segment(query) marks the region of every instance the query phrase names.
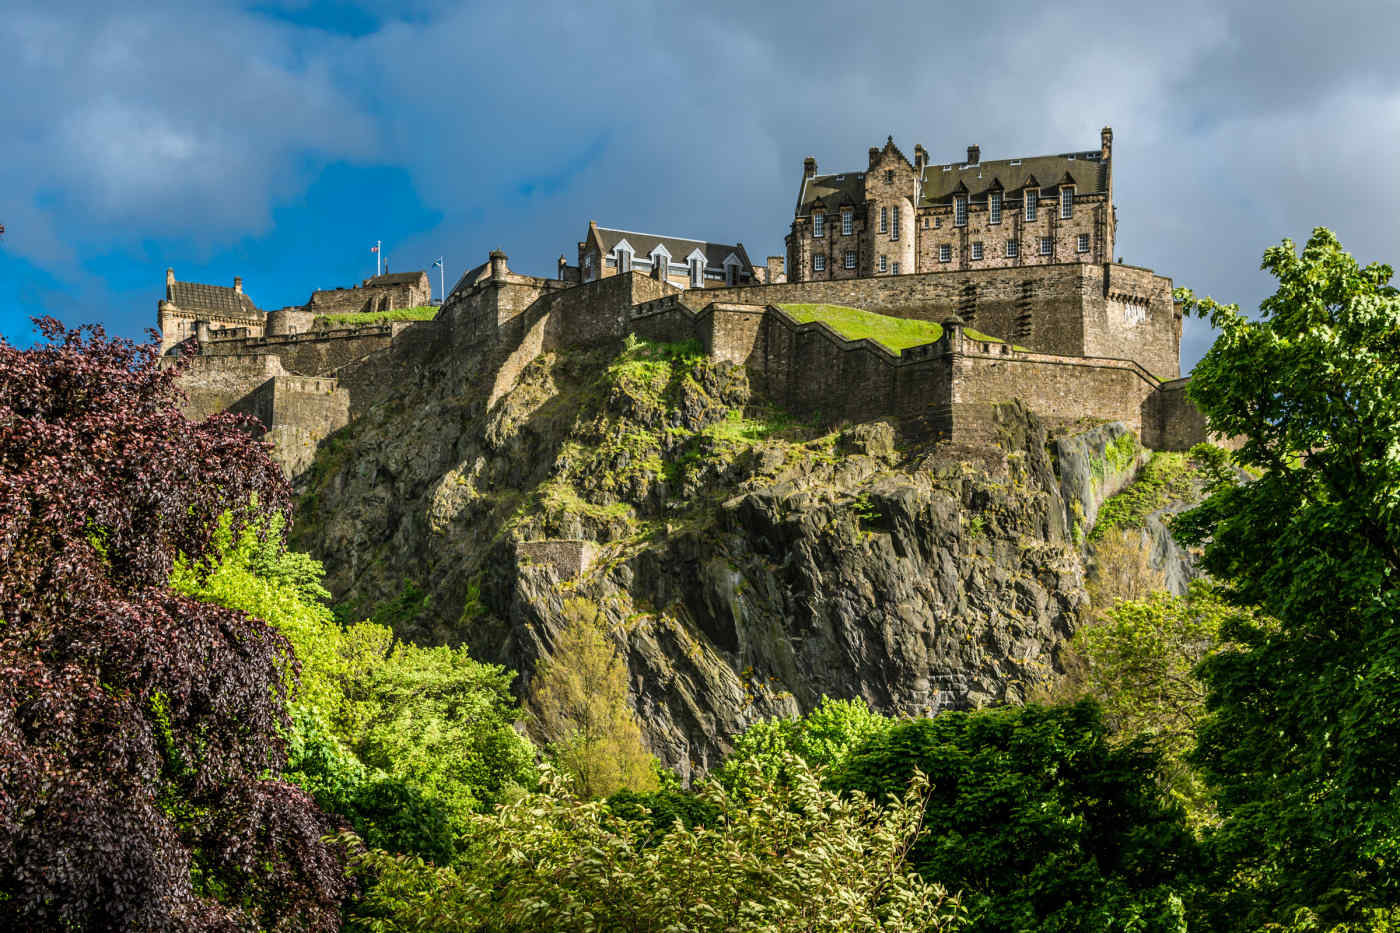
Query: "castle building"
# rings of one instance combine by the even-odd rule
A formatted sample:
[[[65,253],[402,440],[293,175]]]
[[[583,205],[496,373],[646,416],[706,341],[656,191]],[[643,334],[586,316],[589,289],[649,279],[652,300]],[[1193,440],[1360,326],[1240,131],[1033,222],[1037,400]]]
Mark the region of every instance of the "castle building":
[[[347,288],[314,291],[304,309],[319,314],[346,313],[375,313],[401,309],[426,306],[431,303],[431,285],[427,271],[420,270],[404,273],[387,273],[367,278],[357,285]]]
[[[236,330],[247,336],[263,336],[266,316],[243,291],[241,277],[235,277],[232,287],[177,281],[173,269],[166,269],[166,297],[158,303],[158,324],[162,337],[161,353],[165,353],[178,344],[196,335],[202,322],[209,331]]]
[[[598,226],[595,221],[590,221],[585,240],[578,242],[578,266],[569,266],[561,255],[559,262],[559,277],[561,281],[584,283],[635,270],[683,289],[732,286],[759,282],[760,278],[751,263],[742,243],[730,245],[677,237],[660,236]],[[773,264],[771,260],[764,270],[764,280],[769,275]]]
[[[867,170],[821,175],[814,157],[805,159],[794,218],[786,242],[788,282],[802,282],[941,271],[1005,268],[1066,263],[1103,263],[1113,261],[1116,220],[1111,179],[1112,129],[1104,127],[1099,150],[983,161],[979,146],[968,146],[966,160],[932,165],[923,146],[916,145],[911,163],[889,137],[883,148],[869,148]]]

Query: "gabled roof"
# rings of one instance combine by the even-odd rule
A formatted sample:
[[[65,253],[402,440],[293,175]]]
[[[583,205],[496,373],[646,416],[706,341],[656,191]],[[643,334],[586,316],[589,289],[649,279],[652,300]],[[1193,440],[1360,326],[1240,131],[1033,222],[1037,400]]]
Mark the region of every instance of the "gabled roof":
[[[923,203],[936,203],[949,200],[962,184],[973,198],[985,194],[996,180],[1008,192],[1018,191],[1030,183],[1038,187],[1043,185],[1053,187],[1063,183],[1073,183],[1080,193],[1105,193],[1108,189],[1111,162],[1102,159],[1099,151],[1083,152],[1015,159],[984,161],[972,164],[960,162],[928,165],[925,169],[923,179]]]
[[[410,272],[398,273],[388,273],[375,276],[364,281],[365,287],[405,284],[416,284],[427,274],[424,270]]]
[[[698,248],[706,258],[706,268],[722,268],[725,259],[732,253],[739,259],[745,271],[752,271],[752,265],[742,244],[720,244],[684,238],[647,234],[611,228],[595,227],[601,244],[601,251],[604,256],[611,254],[618,244],[625,240],[636,256],[649,257],[658,245],[663,246],[674,262],[681,262]]]
[[[864,171],[828,175],[818,175],[807,180],[803,186],[796,212],[797,216],[808,215],[820,200],[820,209],[828,211],[837,210],[841,207],[863,205],[865,201]]]
[[[231,287],[176,281],[167,286],[167,297],[179,310],[229,315],[258,316],[265,314],[245,295]]]

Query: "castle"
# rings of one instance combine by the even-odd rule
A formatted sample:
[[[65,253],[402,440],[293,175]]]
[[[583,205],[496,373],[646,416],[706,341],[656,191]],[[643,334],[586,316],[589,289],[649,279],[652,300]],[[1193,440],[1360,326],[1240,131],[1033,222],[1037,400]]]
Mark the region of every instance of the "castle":
[[[1135,429],[1149,448],[1182,449],[1207,438],[1202,417],[1184,396],[1186,380],[1178,377],[1181,321],[1169,278],[1112,261],[1111,130],[1099,152],[981,163],[975,150],[955,167],[930,166],[920,145],[911,164],[890,141],[871,151],[869,171],[841,177],[818,175],[808,159],[787,251],[787,282],[770,262],[760,273],[741,249],[590,226],[571,267],[561,257],[556,277],[517,274],[500,249],[458,279],[432,321],[310,327],[317,295],[347,295],[338,307],[371,310],[398,284],[368,280],[357,288],[313,295],[313,302],[262,317],[236,284],[233,296],[198,297],[196,351],[183,380],[191,416],[227,409],[251,412],[266,426],[279,460],[294,477],[309,464],[317,443],[355,417],[405,366],[437,353],[483,352],[496,374],[490,405],[538,353],[634,334],[654,341],[696,340],[713,357],[746,366],[753,388],[771,403],[833,425],[842,421],[894,418],[907,433],[962,443],[986,442],[991,433],[991,412],[998,402],[1020,398],[1053,425],[1087,418],[1119,420]],[[783,309],[795,305],[834,304],[942,325],[937,340],[896,353],[869,339],[849,340],[819,318],[808,322]],[[187,307],[198,293],[168,275],[166,315],[188,330]],[[987,256],[986,243],[1007,228],[1008,240],[1037,243],[1033,256]],[[841,256],[840,270],[814,258]]]

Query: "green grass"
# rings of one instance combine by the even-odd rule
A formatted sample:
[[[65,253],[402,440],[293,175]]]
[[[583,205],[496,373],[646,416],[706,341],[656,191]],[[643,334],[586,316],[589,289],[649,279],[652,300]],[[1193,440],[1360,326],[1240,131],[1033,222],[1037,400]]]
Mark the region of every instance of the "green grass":
[[[780,309],[799,322],[823,321],[847,339],[872,339],[897,354],[904,349],[937,341],[942,335],[942,326],[934,322],[893,317],[844,306],[827,304],[799,304],[779,304]]]
[[[1100,539],[1109,531],[1116,528],[1142,528],[1150,514],[1177,499],[1191,495],[1191,482],[1195,473],[1194,464],[1186,453],[1156,452],[1130,485],[1104,502],[1099,511],[1097,521],[1089,535],[1091,542]]]
[[[323,323],[327,325],[361,325],[405,321],[421,321],[432,320],[440,309],[430,306],[421,306],[373,313],[338,313],[317,316],[314,323],[318,325]]]

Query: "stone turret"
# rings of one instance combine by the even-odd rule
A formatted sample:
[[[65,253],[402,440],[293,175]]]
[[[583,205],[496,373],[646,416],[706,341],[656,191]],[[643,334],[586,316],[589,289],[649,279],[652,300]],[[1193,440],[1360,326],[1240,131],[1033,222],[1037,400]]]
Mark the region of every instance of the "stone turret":
[[[509,270],[507,263],[507,256],[501,249],[497,248],[489,254],[489,259],[491,271],[490,277],[493,282],[504,282]]]

